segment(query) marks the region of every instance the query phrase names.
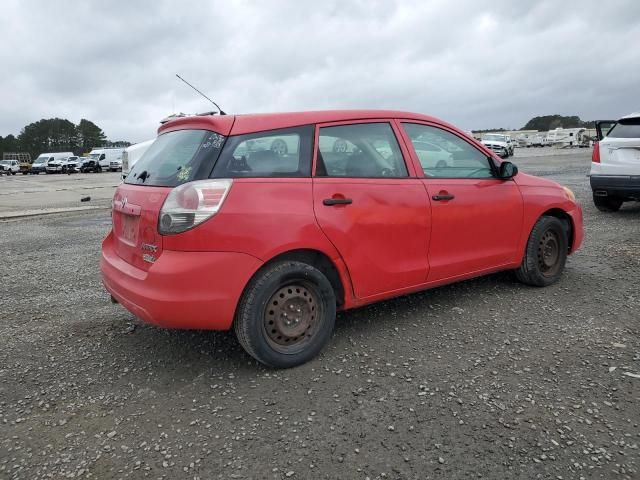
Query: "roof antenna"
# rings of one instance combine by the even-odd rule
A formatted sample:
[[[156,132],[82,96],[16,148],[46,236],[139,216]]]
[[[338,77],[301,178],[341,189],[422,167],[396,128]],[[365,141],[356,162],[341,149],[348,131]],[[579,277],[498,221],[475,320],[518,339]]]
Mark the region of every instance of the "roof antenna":
[[[176,72],[176,77],[178,78],[198,93],[214,105],[218,110],[220,115],[226,115],[226,113],[212,100],[199,90],[184,79],[179,75]]]

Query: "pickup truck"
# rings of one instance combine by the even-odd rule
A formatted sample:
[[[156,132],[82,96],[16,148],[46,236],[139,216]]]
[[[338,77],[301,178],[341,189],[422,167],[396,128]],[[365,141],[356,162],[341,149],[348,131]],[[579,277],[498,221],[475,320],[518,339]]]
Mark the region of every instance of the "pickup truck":
[[[2,160],[0,163],[0,174],[16,175],[20,170],[19,162],[16,160]]]

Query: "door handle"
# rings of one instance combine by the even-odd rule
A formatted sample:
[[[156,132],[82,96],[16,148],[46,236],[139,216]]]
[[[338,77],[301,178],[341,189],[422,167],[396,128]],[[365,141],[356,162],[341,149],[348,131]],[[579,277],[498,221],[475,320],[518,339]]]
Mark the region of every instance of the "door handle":
[[[352,199],[348,198],[328,198],[330,199],[325,199],[323,200],[323,204],[327,206],[341,205],[345,205],[352,204]]]
[[[442,201],[451,200],[455,198],[456,197],[452,194],[451,194],[445,193],[447,194],[441,194],[433,195],[432,198],[433,200],[438,201]]]

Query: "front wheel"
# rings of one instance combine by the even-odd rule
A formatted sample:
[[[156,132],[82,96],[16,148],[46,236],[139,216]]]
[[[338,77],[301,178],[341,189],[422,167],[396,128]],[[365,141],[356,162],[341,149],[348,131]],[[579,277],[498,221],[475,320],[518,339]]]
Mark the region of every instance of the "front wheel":
[[[593,197],[594,204],[599,211],[604,212],[614,212],[618,211],[621,207],[623,202],[620,198],[609,196],[601,197],[594,194]]]
[[[313,266],[298,261],[283,261],[267,267],[253,278],[246,288],[238,307],[234,324],[235,333],[241,345],[250,355],[265,365],[278,368],[289,368],[305,363],[317,355],[330,338],[335,323],[336,301],[334,290],[325,275]]]
[[[568,250],[568,238],[562,221],[555,217],[543,216],[535,224],[530,234],[521,266],[515,272],[518,280],[529,285],[541,287],[550,285],[558,281],[562,274],[566,261]]]

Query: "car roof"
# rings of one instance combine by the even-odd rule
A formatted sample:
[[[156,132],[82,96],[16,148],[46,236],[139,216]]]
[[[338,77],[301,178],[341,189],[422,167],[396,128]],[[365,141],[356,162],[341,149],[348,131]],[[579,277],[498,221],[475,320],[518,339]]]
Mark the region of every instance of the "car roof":
[[[431,116],[415,113],[391,110],[326,110],[322,111],[268,113],[243,114],[222,116],[218,115],[209,115],[181,117],[169,121],[160,126],[158,133],[179,129],[194,128],[211,129],[224,135],[229,135],[232,128],[234,135],[320,123],[338,122],[356,120],[384,119],[391,118],[432,122],[454,128],[453,126],[441,120]]]
[[[620,118],[620,120],[626,119],[639,118],[640,118],[640,112],[634,112]]]

